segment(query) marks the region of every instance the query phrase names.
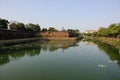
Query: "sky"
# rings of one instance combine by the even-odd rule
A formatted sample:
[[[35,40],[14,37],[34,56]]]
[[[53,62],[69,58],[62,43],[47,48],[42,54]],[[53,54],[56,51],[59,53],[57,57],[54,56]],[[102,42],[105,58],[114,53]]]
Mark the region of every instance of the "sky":
[[[22,22],[26,24],[29,23],[39,24],[41,27],[42,28],[54,27],[59,30],[62,30],[62,27],[64,27],[64,29],[79,29],[81,32],[87,30],[95,30],[100,28],[98,27],[107,27],[111,24],[116,23],[120,23],[120,0],[0,0],[0,18],[6,19],[10,21],[15,21]]]

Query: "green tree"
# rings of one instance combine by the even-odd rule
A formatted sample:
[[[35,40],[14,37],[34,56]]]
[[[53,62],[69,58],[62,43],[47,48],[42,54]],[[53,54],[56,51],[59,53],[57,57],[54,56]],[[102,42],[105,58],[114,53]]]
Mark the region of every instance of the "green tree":
[[[109,33],[108,32],[107,28],[104,28],[102,27],[98,30],[97,35],[98,36],[102,36],[100,37],[104,36],[102,37],[107,37]]]
[[[58,30],[52,27],[49,27],[48,31],[54,32],[58,31]]]
[[[11,23],[9,26],[11,30],[17,30],[17,24],[15,23]]]
[[[57,32],[58,30],[52,27],[49,27],[48,32],[49,30],[49,33],[53,32]]]
[[[40,28],[39,24],[35,24],[37,25],[30,23],[26,25],[26,29],[29,31],[36,32],[36,33],[40,32],[41,29]]]
[[[109,28],[105,28],[101,27],[98,31],[99,32],[97,32],[90,36],[92,36],[94,35],[95,36],[108,37],[118,37],[116,36],[120,35],[120,23],[117,24],[112,24],[107,27]]]
[[[22,31],[26,30],[24,23],[12,23],[9,25],[11,30],[22,30]]]
[[[44,28],[40,31],[45,32],[49,31],[46,29],[48,28]]]
[[[7,29],[8,27],[8,22],[9,24],[8,20],[2,19],[0,17],[0,29]]]
[[[81,32],[77,29],[76,28],[75,33],[79,33]]]
[[[69,37],[79,37],[80,33],[78,29],[74,30],[75,29],[68,29],[67,32],[69,33]]]
[[[116,37],[119,33],[120,35],[120,24],[111,24],[108,28],[108,29],[110,33],[109,35],[111,35],[111,37]]]
[[[36,23],[35,32],[37,32],[37,33],[41,31],[40,25],[38,23],[37,25]]]
[[[17,30],[26,30],[24,23],[17,23]]]

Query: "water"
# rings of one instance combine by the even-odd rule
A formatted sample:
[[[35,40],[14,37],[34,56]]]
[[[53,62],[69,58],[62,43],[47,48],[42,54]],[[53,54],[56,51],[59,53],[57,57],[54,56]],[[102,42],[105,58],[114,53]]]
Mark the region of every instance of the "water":
[[[102,43],[87,41],[74,42],[58,41],[51,41],[49,42],[37,42],[25,44],[17,45],[9,47],[2,47],[0,50],[0,80],[120,80],[120,57],[119,50]]]

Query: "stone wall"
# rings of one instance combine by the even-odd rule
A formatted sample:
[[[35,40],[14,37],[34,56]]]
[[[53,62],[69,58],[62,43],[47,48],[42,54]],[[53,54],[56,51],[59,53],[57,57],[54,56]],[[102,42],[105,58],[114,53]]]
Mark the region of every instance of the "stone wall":
[[[42,32],[38,34],[39,36],[44,37],[69,37],[69,33],[67,32],[57,31],[59,32],[50,32],[52,33],[46,32]]]
[[[36,36],[35,33],[27,31],[20,31],[6,30],[0,30],[0,40],[9,39],[13,39],[26,38],[32,38]]]

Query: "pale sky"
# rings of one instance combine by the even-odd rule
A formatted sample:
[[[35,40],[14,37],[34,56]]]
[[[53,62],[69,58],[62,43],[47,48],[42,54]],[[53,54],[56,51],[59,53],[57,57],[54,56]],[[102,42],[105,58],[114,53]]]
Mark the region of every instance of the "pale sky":
[[[37,23],[41,25],[41,28],[45,27],[46,28],[50,27],[54,27],[57,29],[61,30],[63,26],[66,29],[78,29],[81,31],[90,30],[94,30],[99,28],[100,27],[106,27],[113,23],[120,23],[120,0],[0,0],[0,18],[2,18],[6,19],[10,21],[15,21],[22,22],[26,24],[29,23]]]

